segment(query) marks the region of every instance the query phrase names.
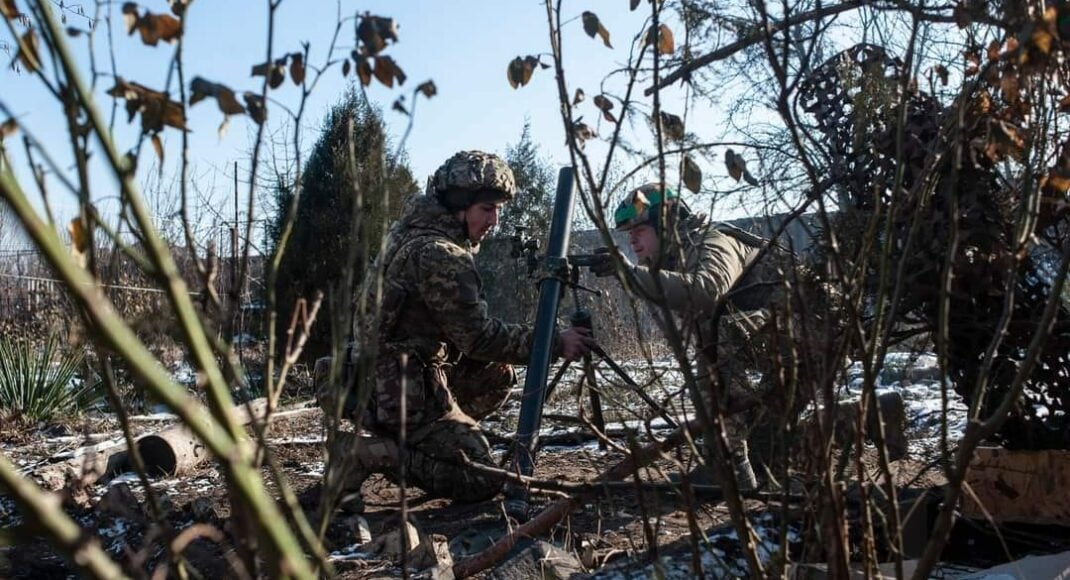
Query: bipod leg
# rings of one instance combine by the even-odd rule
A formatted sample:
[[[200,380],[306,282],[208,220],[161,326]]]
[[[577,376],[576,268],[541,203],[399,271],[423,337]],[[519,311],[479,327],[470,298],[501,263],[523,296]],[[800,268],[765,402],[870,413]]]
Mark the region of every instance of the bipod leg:
[[[589,354],[584,356],[584,373],[591,406],[593,424],[599,432],[604,435],[606,431],[606,429],[600,395],[596,387],[596,383],[594,369],[591,356]],[[601,438],[599,438],[599,449],[604,452],[607,448],[607,443]]]
[[[668,412],[642,389],[630,376],[627,372],[612,359],[608,355],[600,346],[594,345],[591,350],[599,356],[641,399],[664,419],[669,427],[674,428],[678,427],[678,423],[670,416]]]
[[[572,361],[566,360],[562,364],[558,371],[547,385],[543,397],[543,401],[547,401],[554,390],[563,377],[565,373],[571,364]]]

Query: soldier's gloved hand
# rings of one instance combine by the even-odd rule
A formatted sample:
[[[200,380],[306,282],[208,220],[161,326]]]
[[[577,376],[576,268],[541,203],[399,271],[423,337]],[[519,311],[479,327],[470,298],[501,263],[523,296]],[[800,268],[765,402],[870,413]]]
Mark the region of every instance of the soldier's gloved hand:
[[[581,327],[573,327],[564,331],[560,334],[561,346],[561,355],[565,360],[572,361],[579,360],[589,353],[592,347],[596,344],[590,329]]]
[[[591,272],[598,277],[613,276],[616,270],[610,248],[606,247],[600,247],[595,250],[593,260],[590,267]],[[631,265],[627,258],[622,253],[621,257],[623,269],[629,269]]]

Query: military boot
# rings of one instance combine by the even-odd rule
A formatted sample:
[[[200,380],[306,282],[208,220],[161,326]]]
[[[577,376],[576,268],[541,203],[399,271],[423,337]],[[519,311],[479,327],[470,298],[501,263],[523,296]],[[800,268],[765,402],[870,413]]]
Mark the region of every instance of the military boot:
[[[741,441],[733,451],[731,458],[734,472],[738,487],[740,491],[752,491],[758,489],[758,482],[753,468],[750,461],[747,445],[745,441]]]
[[[330,449],[327,474],[325,476],[325,487],[329,493],[337,494],[338,509],[347,513],[362,513],[365,507],[361,490],[364,481],[373,473],[384,473],[390,475],[397,472],[398,458],[397,446],[392,440],[381,437],[360,436],[347,432],[338,432]]]
[[[740,441],[731,452],[730,459],[739,491],[752,491],[758,488],[758,482],[749,458],[748,449],[745,441]],[[691,485],[719,485],[720,483],[708,464],[697,464],[689,471],[687,478]],[[679,483],[680,479],[678,474],[670,474],[670,481]]]

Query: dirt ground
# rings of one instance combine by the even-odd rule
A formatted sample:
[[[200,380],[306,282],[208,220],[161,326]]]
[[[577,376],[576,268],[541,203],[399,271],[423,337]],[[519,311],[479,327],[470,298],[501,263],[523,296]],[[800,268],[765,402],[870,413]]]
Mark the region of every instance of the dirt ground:
[[[632,559],[642,561],[662,550],[690,551],[690,529],[707,531],[730,520],[725,505],[701,490],[692,505],[666,485],[664,490],[645,490],[641,501],[635,487],[623,487],[588,501],[550,534],[549,540],[583,555],[586,566],[596,569],[613,562]],[[226,483],[212,463],[205,463],[184,476],[151,481],[153,490],[171,528],[193,538],[184,553],[195,577],[232,577],[229,559],[234,557],[228,537],[249,532],[237,529],[230,513]],[[66,510],[84,529],[130,570],[153,571],[168,561],[158,538],[161,531],[151,524],[150,509],[140,482],[130,473],[93,485],[84,496],[72,498]],[[476,553],[506,531],[501,500],[465,505],[425,497],[418,489],[408,489],[408,508],[413,522],[427,535],[440,535],[449,541],[455,557]],[[323,470],[321,417],[318,409],[275,421],[267,435],[273,454],[308,515],[315,514]],[[0,447],[17,465],[28,471],[62,452],[120,436],[113,419],[88,418],[65,428],[3,430]],[[15,578],[66,578],[72,571],[34,531],[21,526],[22,520],[10,499],[0,496],[0,529],[17,543],[0,549],[0,576]],[[591,441],[549,446],[541,450],[536,475],[543,480],[587,482],[624,457],[619,451],[602,451]],[[390,563],[368,558],[355,549],[357,539],[350,519],[336,517],[329,527],[324,543],[341,578],[396,577],[400,570]],[[398,527],[401,489],[380,476],[374,476],[363,486],[368,509],[364,514],[373,537]],[[895,463],[896,483],[922,489],[943,483],[937,472],[920,457]],[[667,475],[679,472],[679,465],[664,459],[639,474],[644,481],[668,483]],[[133,424],[139,435],[161,429],[168,421],[141,420]],[[509,426],[492,420],[486,423],[492,440],[501,439]],[[758,514],[768,507],[764,501],[748,500],[747,508]],[[867,471],[876,472],[875,455],[869,449],[864,456]],[[540,494],[533,499],[536,505],[549,503],[555,497]],[[558,421],[552,407],[544,428]],[[275,493],[276,489],[266,469],[264,478]],[[657,538],[653,551],[647,536]],[[496,450],[500,455],[507,446],[500,443]]]

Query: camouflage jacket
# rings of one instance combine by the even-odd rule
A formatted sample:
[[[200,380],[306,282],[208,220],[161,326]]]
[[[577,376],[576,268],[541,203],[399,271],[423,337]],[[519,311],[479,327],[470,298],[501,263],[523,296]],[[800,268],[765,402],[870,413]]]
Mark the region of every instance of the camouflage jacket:
[[[679,244],[670,244],[667,250],[663,267],[657,270],[647,266],[635,266],[634,273],[644,295],[659,301],[663,296],[670,310],[695,316],[711,315],[719,300],[727,295],[732,306],[741,311],[755,310],[766,307],[769,297],[769,284],[762,283],[771,274],[761,265],[752,269],[745,280],[741,279],[744,271],[758,256],[764,240],[737,228],[724,224],[710,224],[693,217],[689,223],[680,228]]]
[[[508,324],[490,316],[482,292],[482,283],[475,264],[473,251],[462,223],[433,198],[419,194],[411,198],[403,215],[391,228],[380,264],[383,273],[381,311],[378,325],[364,327],[362,343],[377,345],[376,376],[365,424],[374,429],[395,434],[400,426],[400,391],[404,382],[407,396],[406,426],[411,431],[444,415],[455,403],[448,387],[449,368],[461,354],[479,360],[527,364],[534,331],[530,326]]]

